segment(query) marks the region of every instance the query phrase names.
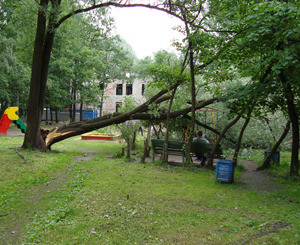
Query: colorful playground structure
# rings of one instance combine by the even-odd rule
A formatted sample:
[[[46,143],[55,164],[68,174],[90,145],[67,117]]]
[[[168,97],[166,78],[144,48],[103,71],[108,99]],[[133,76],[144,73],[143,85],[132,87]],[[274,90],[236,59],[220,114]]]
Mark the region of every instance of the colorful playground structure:
[[[7,131],[11,123],[11,122],[15,123],[22,133],[26,133],[27,128],[26,126],[16,113],[16,110],[17,112],[19,108],[17,107],[8,107],[4,112],[0,120],[0,135],[7,135]]]

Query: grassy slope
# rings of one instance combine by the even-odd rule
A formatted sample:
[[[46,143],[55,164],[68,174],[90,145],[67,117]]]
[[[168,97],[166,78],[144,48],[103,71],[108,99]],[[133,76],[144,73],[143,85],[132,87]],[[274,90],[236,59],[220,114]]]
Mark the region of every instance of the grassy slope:
[[[190,171],[179,168],[167,168],[152,164],[126,163],[121,159],[110,158],[121,146],[114,143],[102,143],[94,141],[67,140],[54,146],[54,152],[42,153],[31,151],[20,151],[29,164],[22,164],[23,160],[10,148],[21,146],[21,138],[0,137],[0,215],[7,215],[0,217],[0,244],[15,244],[15,242],[51,244],[192,244],[238,244],[251,241],[251,244],[299,244],[300,238],[298,234],[300,229],[299,212],[299,183],[288,183],[288,189],[283,192],[273,193],[257,192],[236,184],[223,184],[216,182],[214,173],[201,170]],[[288,225],[280,229],[278,227]]]

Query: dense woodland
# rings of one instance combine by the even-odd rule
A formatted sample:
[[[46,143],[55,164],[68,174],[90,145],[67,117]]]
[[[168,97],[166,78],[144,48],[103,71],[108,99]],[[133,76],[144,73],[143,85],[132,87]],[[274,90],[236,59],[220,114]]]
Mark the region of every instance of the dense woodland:
[[[187,153],[189,153],[192,138],[197,127],[203,127],[211,139],[216,136],[216,146],[221,141],[236,150],[235,159],[237,159],[243,137],[243,147],[271,148],[273,152],[284,146],[283,142],[292,141],[290,175],[298,175],[299,161],[299,113],[300,109],[299,62],[299,1],[271,1],[255,0],[251,1],[213,0],[130,1],[72,0],[1,0],[0,15],[1,42],[0,53],[0,93],[1,113],[9,106],[18,106],[22,117],[26,118],[28,128],[23,144],[24,148],[50,149],[51,145],[70,137],[115,124],[119,124],[132,119],[141,119],[146,127],[153,124],[163,126],[163,136],[167,143],[170,138],[181,140],[182,128],[188,125],[189,131]],[[181,53],[180,57],[162,50],[153,56],[138,60],[131,48],[122,38],[114,34],[114,22],[109,12],[111,7],[127,8],[132,7],[145,7],[174,16],[182,21],[184,28],[177,28],[187,37],[181,42],[174,43]],[[41,119],[44,107],[58,112],[66,107],[73,108],[76,103],[82,105],[93,105],[101,110],[103,98],[103,90],[108,83],[117,79],[127,83],[137,77],[147,82],[146,96],[147,102],[113,114],[86,121],[74,122],[74,113],[70,113],[70,123],[54,129],[49,135],[43,138],[40,132]],[[262,167],[266,169],[270,164],[268,157]],[[219,117],[217,122],[212,120],[212,116]],[[167,151],[162,158],[168,161]],[[210,113],[218,110],[218,115]],[[208,164],[212,166],[212,156]]]

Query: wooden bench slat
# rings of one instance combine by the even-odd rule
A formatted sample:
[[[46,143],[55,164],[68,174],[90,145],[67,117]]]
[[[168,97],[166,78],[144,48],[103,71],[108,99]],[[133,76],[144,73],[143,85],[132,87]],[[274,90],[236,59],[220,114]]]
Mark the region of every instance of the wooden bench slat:
[[[187,144],[186,142],[174,141],[169,141],[168,144],[168,154],[173,155],[178,155],[183,156],[183,160],[184,162],[185,152],[185,147]],[[191,152],[196,155],[205,155],[207,156],[211,151],[214,145],[215,144],[209,143],[205,143],[193,142],[192,145]],[[151,139],[151,143],[153,152],[153,162],[155,159],[155,154],[159,154],[163,152],[164,145],[165,141],[164,140],[156,139]],[[214,158],[222,158],[222,150],[220,145],[219,145],[216,151]]]

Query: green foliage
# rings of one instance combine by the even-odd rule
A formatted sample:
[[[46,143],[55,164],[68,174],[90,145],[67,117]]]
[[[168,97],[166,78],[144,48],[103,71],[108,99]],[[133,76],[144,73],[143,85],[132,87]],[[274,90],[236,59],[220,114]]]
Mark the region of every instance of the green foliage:
[[[168,52],[164,50],[154,53],[154,58],[148,57],[138,61],[135,65],[133,70],[135,74],[133,75],[139,78],[148,81],[148,86],[152,91],[153,88],[160,89],[169,89],[171,85],[173,85],[178,82],[183,83],[190,79],[189,78],[186,72],[182,73],[181,70],[182,69],[181,64],[181,59],[176,56],[176,54]]]
[[[49,79],[47,89],[47,97],[46,101],[47,105],[53,108],[61,109],[68,105],[76,103],[83,103],[86,105],[101,106],[101,102],[99,101],[99,97],[103,96],[103,90],[99,87],[99,83],[105,87],[106,83],[119,79],[127,79],[126,75],[130,70],[133,61],[128,52],[129,49],[124,42],[116,36],[112,35],[112,29],[113,21],[107,14],[105,10],[99,11],[98,16],[90,15],[80,15],[68,20],[68,25],[61,26],[57,33],[54,45],[52,58],[49,70]],[[92,23],[96,19],[101,24],[97,26]],[[74,95],[69,95],[72,87]]]
[[[155,87],[161,89],[168,89],[173,85],[179,82],[183,83],[187,79],[185,76],[186,74],[181,75],[181,67],[179,66],[174,67],[170,67],[166,65],[157,65],[150,67],[148,72],[153,78],[153,82],[149,83],[151,87]]]
[[[124,102],[121,107],[120,107],[118,111],[121,113],[126,113],[131,111],[132,110],[136,108],[137,104],[137,101],[136,103],[135,99],[131,94],[130,96],[126,96],[124,100]]]
[[[279,107],[281,110],[286,111],[285,102],[285,96],[283,92],[283,87],[277,75],[283,72],[288,75],[288,81],[294,93],[297,94],[296,77],[295,69],[299,69],[298,55],[299,45],[296,41],[299,37],[299,31],[297,27],[299,24],[299,13],[297,5],[295,1],[289,1],[288,3],[284,1],[255,1],[250,5],[247,3],[241,2],[231,8],[225,0],[226,4],[219,6],[215,6],[212,11],[223,28],[233,30],[238,33],[231,44],[221,56],[232,65],[239,69],[240,75],[252,78],[252,82],[245,90],[250,95],[251,93],[253,98],[245,98],[255,102],[255,106],[258,106],[262,110],[269,110],[273,111]],[[269,66],[271,66],[271,71],[264,81],[260,81]],[[299,104],[296,98],[295,105]],[[241,94],[242,98],[245,94]],[[228,38],[231,35],[227,34]]]
[[[49,71],[45,102],[45,106],[60,110],[73,103],[84,103],[88,105],[93,105],[98,107],[100,105],[99,98],[103,92],[99,88],[99,81],[104,85],[108,82],[118,79],[127,79],[126,75],[130,70],[134,57],[127,44],[117,36],[112,34],[113,24],[113,20],[108,14],[107,9],[103,8],[94,11],[91,13],[81,14],[69,19],[56,30]],[[33,46],[32,44],[35,37],[36,21],[36,15],[38,7],[38,2],[28,0],[24,0],[21,4],[14,0],[1,0],[0,22],[1,38],[0,59],[0,88],[2,92],[0,96],[1,110],[5,110],[7,106],[13,105],[19,106],[21,110],[26,108],[28,98],[30,75],[30,68],[32,61]],[[57,13],[59,18],[66,14],[82,5],[82,6],[88,2],[62,1]],[[70,93],[71,87],[76,90],[78,97],[72,100]],[[97,26],[93,23],[99,23]]]
[[[120,150],[116,152],[112,157],[113,158],[122,158],[123,156],[122,151]]]
[[[121,134],[121,138],[125,139],[127,146],[127,152],[126,157],[130,159],[130,150],[132,143],[134,135],[134,133],[135,133],[139,130],[140,126],[139,122],[131,120],[129,120],[124,123],[120,124],[119,123],[116,127],[120,130]],[[126,96],[122,105],[119,109],[119,112],[127,114],[126,113],[136,108],[137,104],[133,96]]]

